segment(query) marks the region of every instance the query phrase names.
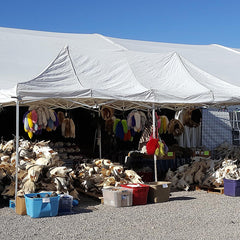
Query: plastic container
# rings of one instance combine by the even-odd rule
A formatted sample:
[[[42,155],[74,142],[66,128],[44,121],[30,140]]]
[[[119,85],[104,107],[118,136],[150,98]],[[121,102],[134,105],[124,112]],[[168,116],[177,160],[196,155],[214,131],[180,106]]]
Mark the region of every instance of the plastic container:
[[[111,188],[104,188],[102,189],[103,195],[104,206],[105,205],[116,207],[123,207],[132,206],[132,190],[118,187],[113,187]]]
[[[133,205],[142,205],[147,204],[147,200],[148,196],[149,187],[148,185],[140,184],[136,184],[130,183],[132,184],[125,184],[120,186],[122,187],[132,189],[133,193]]]
[[[9,208],[15,209],[15,200],[9,200]]]
[[[45,198],[45,194],[49,194],[50,196],[51,192],[45,192],[43,193],[39,193],[25,194],[25,199],[27,214],[28,215],[33,218],[48,217],[56,216],[58,214],[59,202],[60,197],[59,195],[55,197],[49,197]],[[38,194],[40,194],[41,198],[31,198],[37,195]]]
[[[170,188],[171,182],[157,181],[159,182],[149,182],[144,184],[149,185],[148,200],[148,202],[153,203],[158,203],[165,202],[169,200],[170,190]]]
[[[240,196],[240,180],[235,180],[225,179],[224,177],[224,194],[228,196]]]
[[[72,211],[73,201],[73,197],[70,195],[65,194],[61,194],[60,197],[59,203],[59,207],[58,211],[59,213],[64,212],[70,212]]]
[[[78,206],[79,203],[77,199],[74,199],[72,203],[73,206]]]

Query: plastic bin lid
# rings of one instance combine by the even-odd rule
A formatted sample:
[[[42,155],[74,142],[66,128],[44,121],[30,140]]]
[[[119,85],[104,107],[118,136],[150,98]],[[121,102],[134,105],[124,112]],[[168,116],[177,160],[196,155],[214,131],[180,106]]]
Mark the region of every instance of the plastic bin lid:
[[[135,185],[131,184],[127,184],[127,186],[132,187],[141,187],[141,185],[137,184]]]

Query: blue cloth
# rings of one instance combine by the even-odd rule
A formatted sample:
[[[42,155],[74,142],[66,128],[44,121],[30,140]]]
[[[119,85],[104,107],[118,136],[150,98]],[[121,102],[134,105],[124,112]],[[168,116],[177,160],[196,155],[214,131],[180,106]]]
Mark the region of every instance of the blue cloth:
[[[124,138],[124,132],[123,127],[121,121],[119,121],[116,127],[116,137],[120,138],[122,141]]]

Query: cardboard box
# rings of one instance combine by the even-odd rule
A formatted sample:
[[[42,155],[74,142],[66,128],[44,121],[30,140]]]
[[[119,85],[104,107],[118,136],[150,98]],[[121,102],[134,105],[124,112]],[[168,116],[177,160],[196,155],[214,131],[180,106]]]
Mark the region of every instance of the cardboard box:
[[[112,206],[117,207],[121,207],[132,206],[132,192],[130,189],[126,189],[118,187],[113,187],[111,188],[104,188],[102,189],[104,202],[104,205]]]
[[[16,213],[20,215],[25,215],[27,214],[26,210],[25,197],[17,197],[16,200]]]
[[[148,202],[154,203],[158,203],[165,202],[169,200],[170,190],[170,188],[171,182],[157,181],[159,182],[152,182],[146,183],[144,184],[149,185]]]

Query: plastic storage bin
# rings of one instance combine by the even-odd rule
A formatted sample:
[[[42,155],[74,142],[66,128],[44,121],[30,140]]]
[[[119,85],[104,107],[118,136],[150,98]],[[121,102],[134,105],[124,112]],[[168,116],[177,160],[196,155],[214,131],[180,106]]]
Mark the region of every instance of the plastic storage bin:
[[[45,192],[43,193],[39,193],[25,194],[25,199],[27,215],[28,215],[33,218],[48,217],[55,216],[58,214],[59,202],[60,197],[59,195],[55,197],[49,197],[45,198],[45,194],[49,194],[50,196],[51,192]],[[38,194],[40,194],[41,198],[31,198],[37,195]]]
[[[148,202],[154,203],[158,203],[165,202],[169,200],[170,190],[170,188],[171,182],[157,181],[159,182],[149,182],[144,184],[149,185],[148,200]]]
[[[148,185],[140,184],[134,184],[130,183],[132,184],[125,184],[120,186],[122,187],[132,189],[133,193],[133,205],[142,205],[147,204],[147,200],[148,196],[149,187]]]
[[[71,212],[72,210],[73,201],[73,197],[70,195],[65,194],[61,194],[60,197],[59,203],[59,207],[58,211],[59,213],[64,212]]]
[[[224,177],[224,194],[228,196],[240,196],[240,180],[235,180],[225,179]]]
[[[9,200],[9,207],[13,209],[15,209],[15,200]]]
[[[113,187],[111,188],[104,188],[102,189],[104,202],[104,205],[112,206],[117,207],[123,207],[132,206],[132,190],[130,189],[126,189],[118,187]]]

